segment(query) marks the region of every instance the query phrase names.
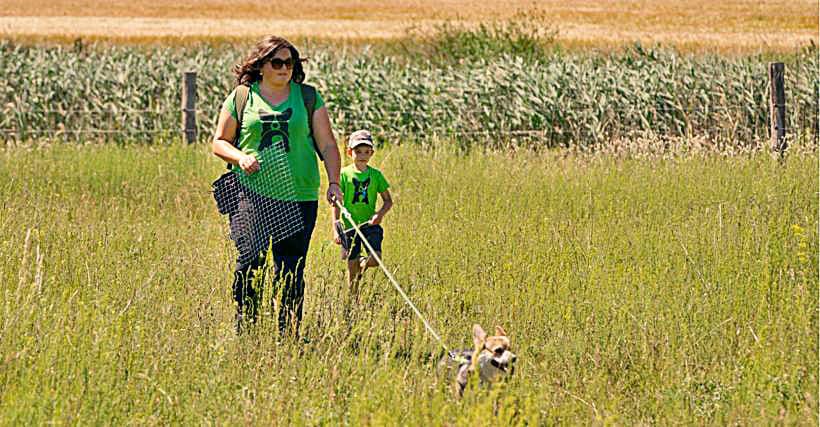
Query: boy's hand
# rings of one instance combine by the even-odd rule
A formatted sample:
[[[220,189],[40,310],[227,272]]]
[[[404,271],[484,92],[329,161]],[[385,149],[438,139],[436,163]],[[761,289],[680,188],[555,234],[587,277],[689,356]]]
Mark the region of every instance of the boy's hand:
[[[383,216],[377,213],[373,215],[373,217],[369,220],[369,224],[372,225],[378,225],[382,222]]]
[[[334,222],[333,231],[333,235],[334,243],[338,245],[341,245],[342,241],[341,239],[340,228],[342,228],[341,224],[342,223],[338,220]]]

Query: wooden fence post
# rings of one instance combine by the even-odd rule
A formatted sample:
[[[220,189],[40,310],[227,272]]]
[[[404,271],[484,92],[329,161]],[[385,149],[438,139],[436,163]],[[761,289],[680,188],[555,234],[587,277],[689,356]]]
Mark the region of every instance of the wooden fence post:
[[[185,141],[189,144],[196,142],[197,136],[196,113],[197,90],[196,85],[196,79],[197,73],[192,71],[184,72],[182,95],[182,125]]]
[[[784,63],[769,63],[770,92],[771,94],[770,103],[771,146],[771,148],[782,156],[787,147],[785,135],[786,133],[786,111],[784,81]]]

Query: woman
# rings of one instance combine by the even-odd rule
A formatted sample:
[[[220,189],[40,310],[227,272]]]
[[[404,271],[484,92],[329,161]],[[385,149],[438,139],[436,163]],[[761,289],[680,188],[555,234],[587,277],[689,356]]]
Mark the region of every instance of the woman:
[[[280,294],[279,319],[279,332],[297,335],[302,314],[305,259],[316,220],[320,184],[316,151],[323,157],[329,183],[325,196],[330,204],[334,199],[343,200],[339,185],[340,157],[327,110],[321,97],[316,92],[312,120],[309,120],[301,85],[305,78],[302,61],[295,47],[282,37],[270,36],[260,41],[244,60],[233,68],[237,83],[250,87],[241,115],[237,114],[235,90],[226,98],[219,116],[212,148],[214,154],[229,163],[243,185],[235,211],[230,213],[231,235],[239,251],[232,288],[237,305],[237,330],[241,331],[244,321],[255,322],[259,304],[259,294],[255,286],[263,282],[267,249],[271,248],[276,294]],[[294,216],[300,226],[288,228],[289,233],[274,232],[259,224],[280,223]],[[286,180],[288,185],[283,192],[280,188]],[[260,179],[267,174],[275,179]],[[238,121],[241,116],[241,129]]]

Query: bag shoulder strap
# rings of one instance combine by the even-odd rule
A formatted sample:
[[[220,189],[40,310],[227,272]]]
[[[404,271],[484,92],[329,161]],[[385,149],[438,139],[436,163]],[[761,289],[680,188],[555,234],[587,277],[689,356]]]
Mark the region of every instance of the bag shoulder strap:
[[[242,84],[235,87],[234,100],[237,118],[237,126],[234,139],[231,144],[238,148],[239,144],[239,139],[242,126],[244,108],[247,102],[249,95],[250,87],[246,85]],[[228,171],[232,169],[232,165],[228,162],[227,167]]]
[[[316,95],[316,88],[310,85],[302,83],[300,86],[303,100],[307,114],[308,122],[309,135],[312,139],[314,148],[320,160],[324,161],[323,156],[319,149],[314,137],[312,126],[313,121],[312,116],[315,111]]]
[[[244,108],[247,102],[249,95],[250,87],[244,84],[236,87],[234,95],[234,102],[236,110],[237,116],[237,128],[234,140],[233,142],[235,146],[238,146],[239,136],[241,129],[242,122],[243,118]]]

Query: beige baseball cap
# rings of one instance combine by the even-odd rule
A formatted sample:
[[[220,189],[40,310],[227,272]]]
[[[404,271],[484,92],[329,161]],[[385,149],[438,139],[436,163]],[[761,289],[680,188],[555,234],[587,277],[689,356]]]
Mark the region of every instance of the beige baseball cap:
[[[366,145],[372,147],[374,147],[372,136],[369,130],[362,129],[354,132],[349,136],[348,143],[348,148],[352,149],[360,145]]]

